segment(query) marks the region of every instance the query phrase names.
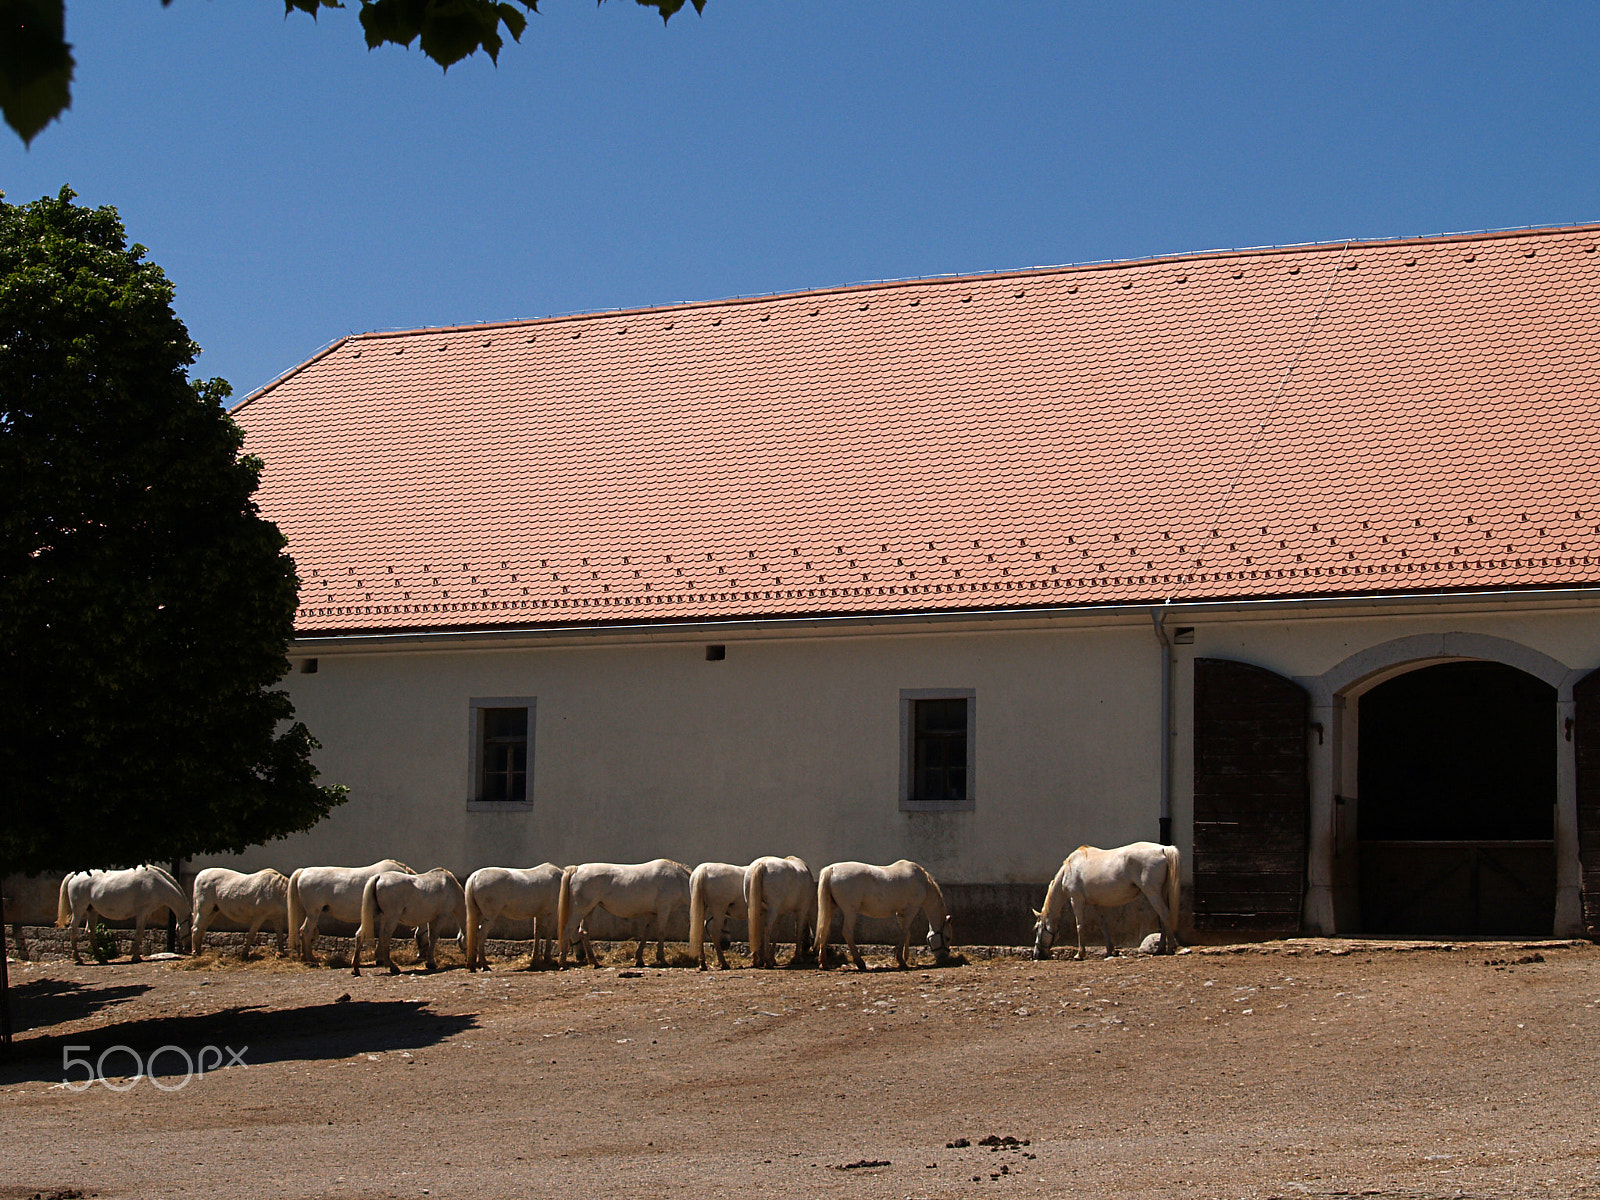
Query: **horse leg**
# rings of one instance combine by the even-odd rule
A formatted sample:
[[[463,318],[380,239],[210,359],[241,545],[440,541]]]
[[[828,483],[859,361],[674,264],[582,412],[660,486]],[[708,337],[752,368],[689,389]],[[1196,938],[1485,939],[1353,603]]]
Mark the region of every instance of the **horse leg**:
[[[426,927],[426,947],[425,966],[429,972],[437,970],[436,954],[437,930],[433,922],[429,922]],[[418,926],[419,937],[424,927]]]
[[[843,914],[843,935],[851,960],[859,971],[866,971],[866,965],[855,940],[855,928],[856,914],[848,912]]]
[[[215,913],[214,908],[196,912],[191,933],[191,953],[197,955],[202,952],[204,945],[204,937]]]
[[[142,961],[146,915],[142,910],[137,916],[130,963],[137,964]]]
[[[1157,954],[1171,953],[1175,948],[1175,914],[1171,914],[1158,889],[1154,888],[1147,888],[1141,883],[1141,889],[1149,902],[1158,919],[1160,930],[1160,939]]]
[[[248,928],[241,951],[241,960],[247,959],[266,917],[264,915],[256,917]]]
[[[80,919],[78,914],[74,913],[69,926],[71,952],[76,965],[84,965],[79,948],[78,936]],[[85,930],[87,929],[87,918],[86,915],[83,919]]]
[[[1118,953],[1112,936],[1107,908],[1097,907],[1096,911],[1106,944],[1106,958],[1116,957]]]
[[[723,947],[723,931],[727,914],[725,909],[712,919],[710,931],[710,939],[714,947],[719,969],[726,970],[728,966]]]
[[[1086,958],[1085,935],[1086,900],[1074,895],[1069,897],[1073,913],[1077,936],[1077,951],[1073,957],[1075,961],[1082,961]]]
[[[641,930],[640,940],[636,949],[635,967],[643,967],[644,949],[654,928],[660,924],[659,914],[653,912]],[[664,966],[664,958],[658,945],[658,959]]]

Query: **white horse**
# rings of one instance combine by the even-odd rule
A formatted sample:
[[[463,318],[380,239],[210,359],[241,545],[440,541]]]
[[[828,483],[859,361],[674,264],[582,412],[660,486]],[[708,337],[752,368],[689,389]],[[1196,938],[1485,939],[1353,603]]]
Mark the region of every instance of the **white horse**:
[[[574,936],[581,940],[583,951],[591,965],[596,965],[586,925],[587,917],[598,907],[622,919],[646,917],[634,963],[642,967],[644,947],[653,928],[656,934],[658,963],[665,966],[664,933],[669,919],[676,910],[688,907],[690,869],[669,859],[657,859],[646,863],[629,865],[591,863],[569,868],[563,873],[559,909],[559,962],[563,967]]]
[[[324,916],[353,925],[360,924],[362,894],[368,879],[384,871],[414,872],[404,864],[392,859],[386,859],[364,867],[303,867],[294,871],[289,879],[287,910],[288,927],[294,939],[295,956],[310,962],[320,919]]]
[[[59,893],[62,876],[55,874],[30,875],[15,874],[5,876],[0,882],[0,894],[4,894],[4,920],[10,924],[12,936],[20,957],[27,958],[26,926],[51,926],[57,918]]]
[[[484,945],[493,923],[501,917],[511,920],[535,921],[535,956],[542,949],[545,962],[551,961],[552,930],[558,914],[562,868],[548,863],[529,869],[486,867],[478,869],[469,876],[464,888],[466,909],[466,955],[468,970],[489,969]]]
[[[286,947],[289,879],[270,867],[248,875],[225,868],[206,868],[196,875],[193,887],[193,910],[192,953],[199,954],[203,948],[205,932],[218,915],[229,921],[248,926],[241,956],[247,957],[262,925],[270,923],[275,934],[278,952],[282,954]]]
[[[790,965],[798,961],[811,943],[817,922],[818,889],[816,880],[803,860],[794,856],[783,858],[768,856],[756,860],[745,870],[742,887],[749,918],[752,966],[759,968],[776,967],[776,952],[772,943],[780,918],[787,913],[793,913],[796,928],[795,949]]]
[[[376,939],[375,965],[387,966],[391,975],[400,973],[390,957],[390,940],[398,925],[415,926],[427,970],[436,970],[435,948],[439,935],[451,921],[456,930],[466,929],[467,919],[464,889],[454,875],[445,868],[436,868],[422,874],[399,871],[385,871],[371,877],[364,886],[361,904],[361,919],[352,954],[352,975],[359,976],[363,943]],[[428,930],[423,948],[423,929]]]
[[[1066,902],[1070,900],[1077,933],[1077,950],[1074,959],[1085,958],[1085,909],[1092,906],[1097,910],[1109,957],[1117,954],[1105,909],[1125,905],[1142,895],[1148,900],[1161,926],[1159,953],[1172,953],[1176,948],[1175,923],[1179,913],[1181,877],[1179,849],[1150,842],[1139,842],[1109,850],[1082,845],[1068,856],[1049,885],[1042,910],[1035,910],[1035,959],[1049,959]]]
[[[79,928],[87,929],[91,915],[114,921],[133,919],[136,923],[131,959],[134,964],[141,961],[145,927],[163,910],[169,910],[181,925],[190,918],[190,901],[169,873],[159,867],[144,865],[126,870],[77,872],[66,876],[59,885],[56,926],[71,929],[71,949],[75,963],[83,963],[78,948]]]
[[[741,921],[747,917],[743,888],[746,868],[722,862],[699,863],[690,874],[689,952],[703,971],[706,967],[705,943],[709,925],[709,939],[714,948],[719,968],[728,969],[722,945],[723,928],[728,917]]]
[[[901,940],[896,953],[897,966],[907,969],[911,922],[919,912],[926,915],[929,928],[925,940],[941,965],[949,959],[950,923],[939,887],[924,867],[903,858],[886,867],[850,861],[831,864],[821,870],[817,890],[817,935],[819,968],[825,968],[833,914],[836,907],[843,917],[842,934],[851,958],[859,970],[867,969],[855,943],[855,925],[858,915],[878,919],[897,917],[901,925]]]

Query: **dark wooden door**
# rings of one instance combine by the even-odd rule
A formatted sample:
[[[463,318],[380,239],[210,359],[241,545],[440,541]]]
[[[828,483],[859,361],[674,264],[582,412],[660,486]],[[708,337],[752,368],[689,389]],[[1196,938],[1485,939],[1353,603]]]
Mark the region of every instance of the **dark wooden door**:
[[[1257,666],[1226,660],[1195,660],[1193,908],[1197,929],[1284,933],[1299,931],[1306,875],[1309,794],[1308,693],[1293,681]]]
[[[1583,919],[1588,937],[1600,937],[1600,670],[1586,675],[1574,688],[1575,709],[1573,735],[1576,763],[1578,834],[1581,872]]]

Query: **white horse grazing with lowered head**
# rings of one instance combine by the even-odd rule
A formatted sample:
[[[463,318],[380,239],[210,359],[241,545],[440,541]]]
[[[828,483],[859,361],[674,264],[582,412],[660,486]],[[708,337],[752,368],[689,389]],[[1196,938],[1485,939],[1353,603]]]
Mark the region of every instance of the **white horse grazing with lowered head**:
[[[783,858],[769,856],[755,859],[744,872],[743,892],[749,919],[752,965],[758,968],[776,967],[776,951],[772,943],[781,916],[793,913],[796,929],[794,954],[790,961],[792,967],[811,945],[817,921],[818,888],[816,880],[803,860],[794,856]]]
[[[580,939],[587,960],[597,967],[585,922],[597,907],[622,919],[646,917],[634,963],[642,967],[644,947],[653,928],[656,935],[658,964],[665,965],[664,932],[672,913],[689,905],[690,869],[666,858],[640,864],[590,863],[568,868],[562,876],[559,918],[559,964],[565,967],[567,952],[575,936]]]
[[[1077,932],[1077,951],[1073,958],[1084,959],[1086,908],[1096,908],[1106,942],[1106,958],[1117,955],[1105,910],[1135,901],[1141,894],[1148,900],[1160,923],[1161,933],[1158,953],[1173,953],[1176,948],[1175,924],[1179,913],[1181,878],[1180,853],[1176,847],[1150,842],[1139,842],[1109,850],[1082,845],[1068,856],[1049,885],[1042,910],[1035,910],[1035,959],[1049,959],[1066,903],[1070,901]]]
[[[362,948],[366,941],[375,940],[375,962],[397,975],[399,971],[390,958],[390,939],[399,925],[415,926],[427,970],[436,970],[435,950],[439,935],[448,931],[449,924],[459,931],[466,929],[467,919],[464,889],[454,875],[445,868],[436,868],[421,874],[397,871],[382,872],[369,879],[363,889],[360,925],[356,936],[352,958],[352,974],[359,977]]]
[[[485,867],[472,872],[464,887],[466,910],[466,955],[468,970],[489,969],[484,945],[494,922],[500,918],[535,922],[535,957],[542,948],[544,961],[551,961],[552,932],[558,916],[562,868],[549,863],[532,868]]]
[[[689,952],[702,970],[706,969],[705,943],[708,933],[720,970],[728,967],[722,946],[723,929],[728,917],[738,920],[746,919],[746,909],[743,887],[746,868],[722,862],[708,862],[697,865],[690,874]]]
[[[386,859],[363,867],[345,867],[325,866],[298,868],[289,878],[287,921],[294,944],[295,956],[310,962],[320,919],[324,916],[353,925],[360,924],[362,896],[367,880],[384,871],[414,872],[404,864],[392,859]]]
[[[75,963],[83,963],[78,948],[79,929],[87,929],[90,915],[113,921],[133,919],[136,923],[131,962],[141,962],[145,927],[163,910],[169,910],[180,924],[190,919],[190,901],[169,873],[156,866],[144,865],[124,870],[76,872],[65,877],[59,885],[56,926],[71,929],[71,949]]]
[[[196,875],[193,887],[193,925],[191,949],[194,954],[201,953],[207,928],[219,915],[229,921],[249,926],[240,956],[247,957],[262,925],[270,923],[275,933],[279,954],[284,953],[286,941],[289,879],[270,867],[248,875],[225,868],[206,868]]]
[[[57,919],[60,885],[63,877],[59,874],[45,873],[32,875],[15,874],[4,876],[0,883],[0,892],[3,896],[4,918],[11,927],[11,933],[19,955],[26,959],[27,949],[25,926],[51,926]]]
[[[929,928],[925,941],[941,965],[949,959],[950,923],[940,888],[924,867],[903,858],[885,867],[850,861],[831,864],[823,869],[817,880],[817,924],[818,968],[826,968],[832,918],[835,908],[843,915],[843,939],[858,970],[867,970],[855,942],[855,926],[858,915],[878,919],[894,917],[900,920],[902,937],[896,952],[897,967],[907,970],[911,923],[919,912],[925,914]]]

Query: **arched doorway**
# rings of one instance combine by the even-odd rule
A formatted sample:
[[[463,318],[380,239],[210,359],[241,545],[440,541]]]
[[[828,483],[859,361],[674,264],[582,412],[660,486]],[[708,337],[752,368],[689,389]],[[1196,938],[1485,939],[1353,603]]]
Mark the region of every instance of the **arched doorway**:
[[[1358,716],[1358,830],[1361,924],[1366,933],[1458,936],[1548,934],[1554,920],[1556,880],[1554,833],[1557,769],[1553,729],[1556,690],[1547,683],[1506,664],[1465,660],[1422,667],[1388,679],[1360,696]]]

